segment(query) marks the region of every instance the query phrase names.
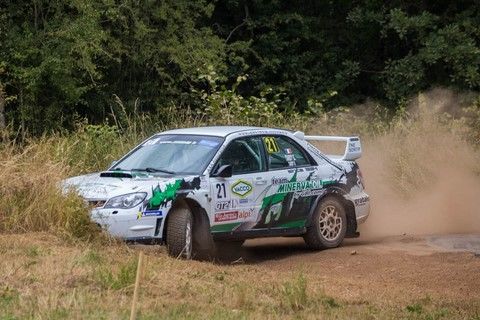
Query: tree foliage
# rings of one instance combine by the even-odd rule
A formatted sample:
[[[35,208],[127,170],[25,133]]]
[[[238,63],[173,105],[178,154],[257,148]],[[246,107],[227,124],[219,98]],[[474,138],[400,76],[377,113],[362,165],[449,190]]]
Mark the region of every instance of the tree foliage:
[[[118,108],[118,97],[130,110],[162,114],[172,106],[205,109],[207,100],[202,95],[209,90],[205,78],[214,71],[217,78],[214,82],[235,90],[225,89],[224,95],[232,92],[246,104],[254,106],[255,97],[262,97],[262,105],[267,105],[270,96],[280,108],[298,112],[308,112],[320,105],[322,110],[359,102],[371,96],[393,106],[419,90],[438,85],[470,90],[480,90],[480,4],[475,1],[381,1],[377,0],[347,1],[306,0],[302,1],[258,0],[70,0],[3,0],[0,5],[0,86],[5,92],[7,119],[17,127],[36,133],[72,126],[77,118],[87,118],[94,122],[101,122]]]

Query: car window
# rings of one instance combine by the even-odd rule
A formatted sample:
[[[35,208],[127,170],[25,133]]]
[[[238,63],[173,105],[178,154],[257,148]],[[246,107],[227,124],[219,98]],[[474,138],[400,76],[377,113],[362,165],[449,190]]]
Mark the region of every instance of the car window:
[[[132,171],[152,169],[160,171],[166,171],[178,174],[201,174],[216,153],[223,141],[222,138],[210,136],[190,135],[158,135],[149,139],[114,166],[111,170],[132,170]]]
[[[287,137],[279,136],[264,136],[263,140],[267,154],[269,169],[275,169],[293,167],[306,165],[310,165],[310,162],[304,151],[299,148],[292,140]]]
[[[262,150],[262,141],[260,137],[246,137],[237,139],[231,142],[226,148],[219,159],[213,171],[213,172],[221,166],[224,165],[232,165],[233,174],[241,174],[257,172],[265,170],[264,157]]]

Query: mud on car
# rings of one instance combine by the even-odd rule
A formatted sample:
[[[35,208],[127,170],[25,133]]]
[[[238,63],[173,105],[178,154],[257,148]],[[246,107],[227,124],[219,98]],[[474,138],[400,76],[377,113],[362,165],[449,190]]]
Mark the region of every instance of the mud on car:
[[[369,197],[365,192],[361,171],[355,160],[361,156],[361,146],[359,137],[306,136],[303,132],[268,128],[227,126],[223,127],[204,127],[172,130],[156,134],[137,146],[105,171],[71,178],[64,181],[64,188],[74,188],[92,207],[91,218],[112,235],[127,240],[139,241],[152,240],[165,244],[170,255],[189,259],[212,254],[220,246],[229,246],[233,250],[247,239],[262,237],[293,236],[303,237],[308,247],[315,249],[333,248],[339,246],[345,237],[358,237],[357,226],[368,218],[370,207]],[[313,145],[312,141],[340,141],[345,143],[345,152],[338,156],[327,156]]]

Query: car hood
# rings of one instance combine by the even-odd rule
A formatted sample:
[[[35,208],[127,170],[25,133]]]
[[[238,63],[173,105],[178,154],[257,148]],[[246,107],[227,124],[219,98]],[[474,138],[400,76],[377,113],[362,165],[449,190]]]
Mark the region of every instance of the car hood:
[[[104,200],[121,195],[136,192],[149,192],[158,185],[162,186],[178,179],[185,178],[185,176],[172,176],[166,177],[158,176],[142,173],[129,173],[125,176],[120,175],[117,177],[105,175],[106,173],[98,172],[96,173],[88,174],[69,178],[63,181],[62,188],[65,192],[72,190],[77,191],[84,199],[100,199]]]

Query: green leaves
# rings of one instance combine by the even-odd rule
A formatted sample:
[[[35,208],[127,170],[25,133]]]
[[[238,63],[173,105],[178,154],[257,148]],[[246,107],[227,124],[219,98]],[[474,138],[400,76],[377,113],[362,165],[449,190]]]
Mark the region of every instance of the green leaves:
[[[86,118],[92,123],[115,122],[112,112],[119,98],[124,102],[125,114],[158,114],[170,106],[190,108],[200,113],[215,114],[213,105],[230,105],[249,122],[263,110],[270,116],[272,108],[268,103],[280,99],[274,95],[281,94],[281,103],[275,102],[279,109],[300,113],[328,110],[373,98],[394,107],[419,90],[438,85],[470,90],[480,90],[480,28],[477,4],[447,5],[424,1],[414,2],[366,0],[362,2],[336,1],[289,2],[180,0],[175,1],[59,0],[4,0],[0,6],[0,83],[5,88],[7,122],[13,121],[15,128],[35,134],[63,128],[72,129],[76,118]],[[197,92],[213,92],[208,103],[198,97]],[[237,78],[248,73],[248,78]]]

